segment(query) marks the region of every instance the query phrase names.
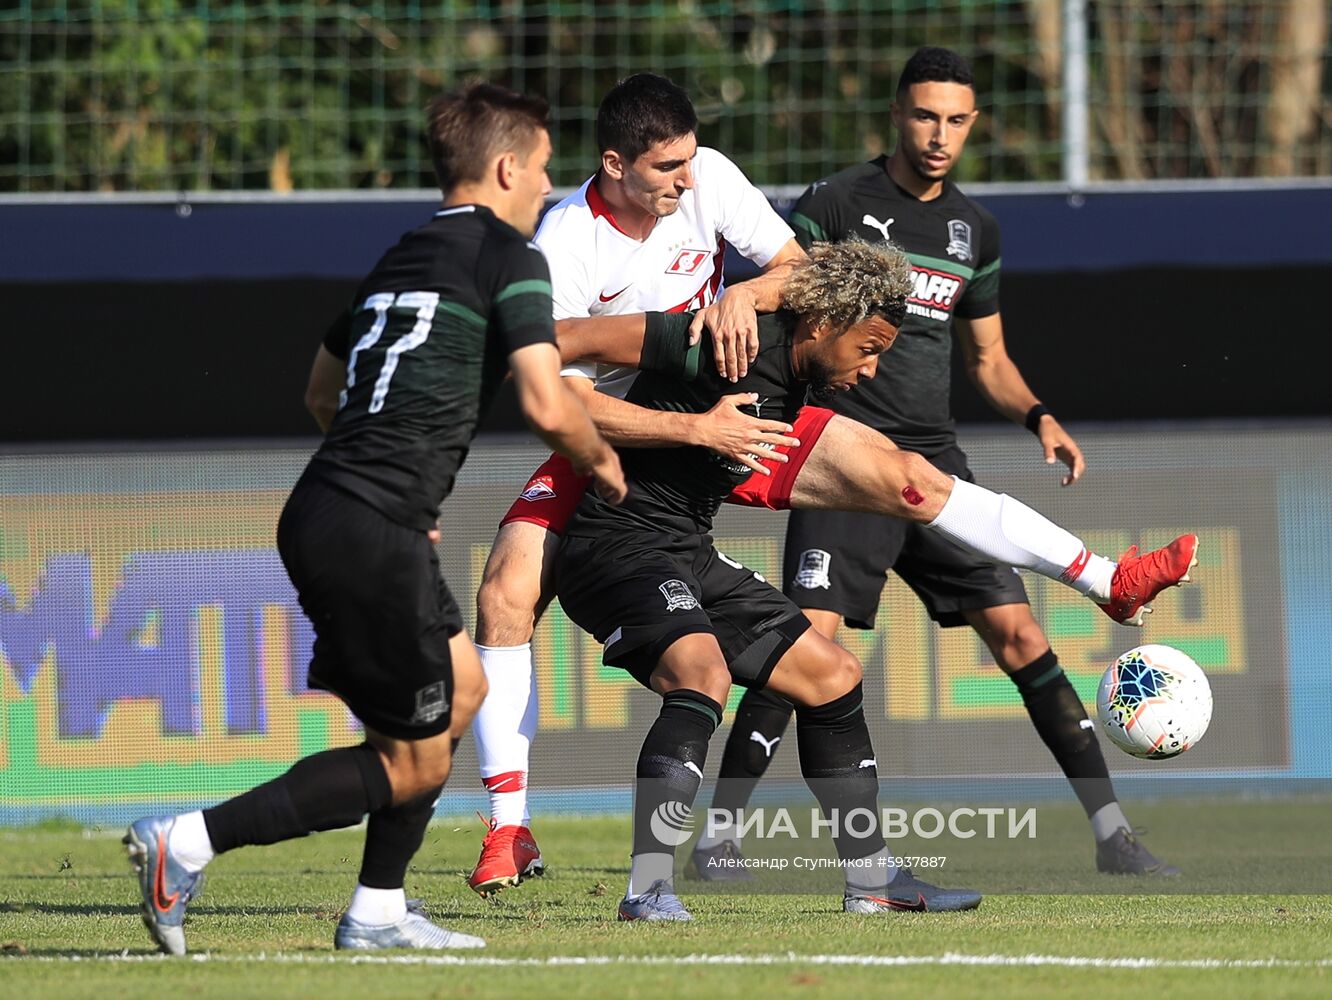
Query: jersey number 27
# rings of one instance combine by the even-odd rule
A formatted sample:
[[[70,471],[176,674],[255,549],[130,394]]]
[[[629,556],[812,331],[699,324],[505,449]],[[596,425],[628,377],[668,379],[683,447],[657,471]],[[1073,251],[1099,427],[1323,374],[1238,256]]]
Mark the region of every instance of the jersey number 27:
[[[357,383],[357,363],[361,354],[376,346],[384,336],[388,325],[390,308],[415,310],[415,322],[409,331],[399,337],[387,347],[381,367],[374,383],[368,408],[370,413],[377,413],[382,410],[401,355],[420,346],[428,337],[440,298],[439,293],[415,291],[399,293],[378,293],[368,297],[361,308],[375,313],[371,328],[357,341],[348,358],[346,386],[339,395],[339,411],[346,406],[349,392]]]

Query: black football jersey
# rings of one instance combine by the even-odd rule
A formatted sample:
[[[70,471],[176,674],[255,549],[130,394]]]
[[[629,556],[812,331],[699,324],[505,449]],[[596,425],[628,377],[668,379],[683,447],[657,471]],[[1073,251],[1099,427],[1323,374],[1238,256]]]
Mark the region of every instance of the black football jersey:
[[[912,263],[914,286],[907,303],[907,317],[892,348],[880,358],[877,376],[838,396],[831,408],[885,433],[902,447],[932,455],[955,443],[949,400],[953,316],[973,319],[991,315],[999,311],[1000,238],[996,219],[946,179],[940,197],[924,202],[899,187],[888,175],[886,155],[815,182],[798,200],[790,219],[798,240],[807,248],[813,241],[839,241],[855,236],[875,243],[887,238],[907,252]]]
[[[467,205],[442,209],[426,224],[404,235],[382,258],[361,285],[349,310],[332,325],[324,340],[325,348],[347,363],[347,377],[334,420],[307,473],[352,494],[401,524],[429,529],[434,524],[441,501],[449,494],[476,430],[507,372],[509,353],[535,343],[555,343],[549,273],[544,257],[534,244],[483,206]]]
[[[730,383],[716,368],[710,333],[692,348],[687,348],[688,328],[694,313],[660,315],[661,335],[645,337],[640,373],[624,398],[648,409],[701,413],[710,409],[725,395],[747,392],[757,393],[758,401],[741,409],[751,415],[793,423],[808,394],[808,383],[797,378],[792,366],[791,347],[796,315],[782,311],[758,317],[760,351],[739,383]],[[613,508],[589,489],[565,534],[588,535],[607,530],[637,529],[679,535],[707,533],[722,502],[752,474],[748,467],[701,446],[617,449],[630,491],[622,505]]]

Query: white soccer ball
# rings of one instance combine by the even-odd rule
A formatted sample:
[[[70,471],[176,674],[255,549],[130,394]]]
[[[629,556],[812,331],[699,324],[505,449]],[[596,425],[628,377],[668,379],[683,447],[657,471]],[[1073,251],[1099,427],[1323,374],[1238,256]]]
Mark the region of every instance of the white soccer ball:
[[[1127,753],[1136,757],[1157,760],[1174,757],[1193,746],[1205,733],[1211,721],[1213,699],[1206,675],[1190,657],[1174,647],[1153,644],[1136,647],[1121,655],[1102,677],[1097,698],[1098,716],[1110,740]]]

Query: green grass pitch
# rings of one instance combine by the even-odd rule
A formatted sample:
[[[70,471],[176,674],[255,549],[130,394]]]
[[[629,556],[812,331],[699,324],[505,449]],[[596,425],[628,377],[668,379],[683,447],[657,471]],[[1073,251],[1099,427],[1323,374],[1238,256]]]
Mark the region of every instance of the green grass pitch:
[[[954,996],[1019,997],[1091,996],[1332,997],[1332,898],[1327,886],[1327,802],[1147,804],[1132,811],[1152,826],[1151,847],[1187,869],[1175,894],[1132,894],[1141,883],[1092,872],[1089,837],[1075,806],[1042,808],[1040,839],[996,846],[936,876],[941,883],[972,884],[991,893],[975,913],[849,917],[839,911],[838,875],[828,873],[828,892],[817,895],[713,894],[679,883],[696,919],[691,925],[654,926],[617,924],[614,909],[627,877],[629,824],[626,817],[548,817],[535,824],[551,872],[486,902],[464,885],[482,830],[475,820],[434,823],[407,880],[408,893],[425,898],[438,921],[488,939],[483,953],[379,953],[360,958],[332,951],[332,933],[357,873],[361,833],[353,830],[222,856],[210,868],[204,894],[193,904],[186,926],[191,958],[157,957],[139,920],[137,891],[117,831],[85,831],[68,824],[0,831],[0,987],[4,997],[357,997],[611,996],[616,997]],[[1258,858],[1283,876],[1284,891],[1272,893]],[[1068,891],[1037,895],[1017,891],[1042,880]],[[1286,834],[1277,848],[1263,850],[1263,825]],[[1290,891],[1300,884],[1326,894]]]

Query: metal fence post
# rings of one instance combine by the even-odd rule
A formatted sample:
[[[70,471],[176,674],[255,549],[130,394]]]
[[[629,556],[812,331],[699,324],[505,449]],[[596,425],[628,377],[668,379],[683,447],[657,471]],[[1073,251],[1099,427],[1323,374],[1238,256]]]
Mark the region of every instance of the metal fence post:
[[[1086,0],[1063,0],[1063,26],[1064,56],[1063,61],[1062,145],[1063,177],[1068,187],[1074,190],[1085,189],[1089,178],[1088,161],[1088,103],[1087,41],[1088,35]]]

